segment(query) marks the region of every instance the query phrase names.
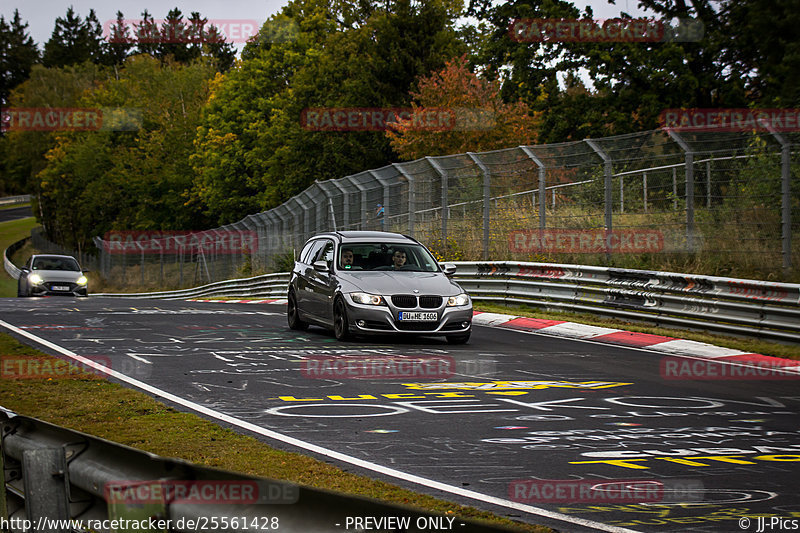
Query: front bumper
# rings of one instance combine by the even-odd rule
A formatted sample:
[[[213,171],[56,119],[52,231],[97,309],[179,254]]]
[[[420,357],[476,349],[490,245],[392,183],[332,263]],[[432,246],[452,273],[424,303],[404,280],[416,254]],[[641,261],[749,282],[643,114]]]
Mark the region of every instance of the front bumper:
[[[472,305],[453,307],[441,306],[437,308],[398,308],[391,304],[377,306],[356,304],[346,294],[344,298],[347,308],[348,322],[352,333],[368,335],[393,334],[426,335],[463,335],[471,330],[473,312]],[[438,321],[410,321],[406,322],[398,320],[399,312],[437,312]]]
[[[33,296],[70,296],[74,297],[79,296],[83,297],[88,296],[88,290],[87,285],[79,285],[73,282],[52,282],[46,281],[38,285],[30,285],[30,294]],[[66,288],[65,290],[58,287]]]

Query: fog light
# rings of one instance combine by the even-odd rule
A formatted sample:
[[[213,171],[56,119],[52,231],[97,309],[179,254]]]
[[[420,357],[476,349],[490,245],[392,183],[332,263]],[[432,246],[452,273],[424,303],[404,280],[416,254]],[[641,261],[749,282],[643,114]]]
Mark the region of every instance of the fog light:
[[[464,322],[462,322],[462,328],[466,329],[467,328],[470,326],[470,322],[466,321]]]
[[[357,326],[363,328],[366,326],[366,322],[363,320],[359,320],[357,321],[356,322]]]

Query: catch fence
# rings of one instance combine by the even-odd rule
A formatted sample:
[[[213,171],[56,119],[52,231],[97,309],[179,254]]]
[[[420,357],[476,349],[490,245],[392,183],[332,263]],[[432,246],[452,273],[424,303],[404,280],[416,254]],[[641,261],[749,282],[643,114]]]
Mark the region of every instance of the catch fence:
[[[800,206],[797,133],[757,132],[697,132],[656,130],[604,138],[425,158],[384,167],[333,180],[319,181],[279,206],[221,227],[189,236],[132,234],[94,240],[100,252],[98,264],[103,275],[119,285],[177,287],[270,271],[287,271],[304,241],[318,232],[336,230],[392,231],[411,235],[424,243],[442,260],[504,260],[567,263],[692,272],[790,281],[799,279],[796,211]]]

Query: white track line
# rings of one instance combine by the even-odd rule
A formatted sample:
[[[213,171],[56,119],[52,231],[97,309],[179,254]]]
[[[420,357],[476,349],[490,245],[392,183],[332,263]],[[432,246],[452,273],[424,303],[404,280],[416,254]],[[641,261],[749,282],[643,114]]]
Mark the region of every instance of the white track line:
[[[157,388],[118,372],[1,320],[0,325],[13,332],[64,355],[142,390],[210,417],[272,439],[369,470],[385,475],[418,484],[430,488],[479,501],[581,526],[614,533],[638,533],[633,530],[618,527],[576,517],[525,504],[483,494],[411,474],[370,462],[272,431],[203,406]]]

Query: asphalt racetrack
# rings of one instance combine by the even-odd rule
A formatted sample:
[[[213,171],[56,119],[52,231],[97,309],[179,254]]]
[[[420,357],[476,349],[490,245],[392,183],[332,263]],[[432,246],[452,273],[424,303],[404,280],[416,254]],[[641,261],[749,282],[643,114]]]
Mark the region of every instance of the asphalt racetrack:
[[[723,378],[694,381],[665,373],[666,364],[700,363],[649,351],[487,327],[476,327],[469,345],[451,346],[441,339],[384,337],[341,343],[321,328],[299,333],[287,329],[284,306],[97,298],[0,299],[2,326],[22,341],[59,357],[82,356],[119,372],[114,379],[158,397],[181,410],[195,412],[258,438],[277,448],[307,453],[345,468],[429,494],[564,531],[756,531],[757,516],[800,517],[800,396],[797,379]]]

